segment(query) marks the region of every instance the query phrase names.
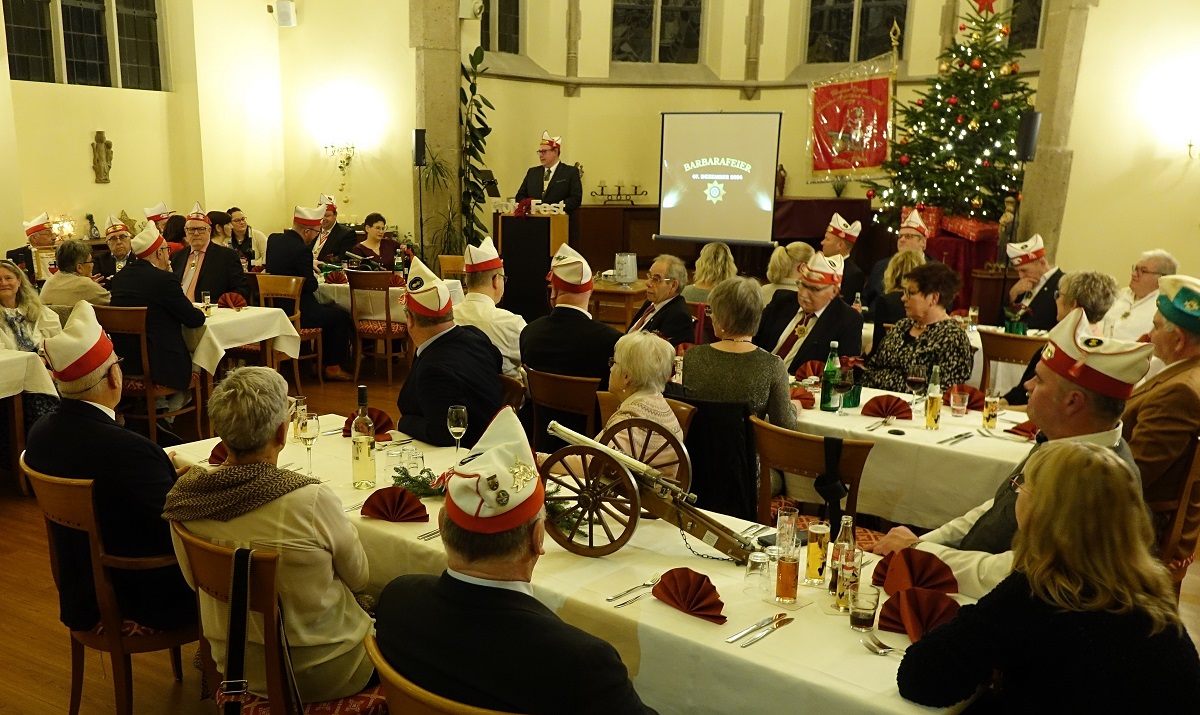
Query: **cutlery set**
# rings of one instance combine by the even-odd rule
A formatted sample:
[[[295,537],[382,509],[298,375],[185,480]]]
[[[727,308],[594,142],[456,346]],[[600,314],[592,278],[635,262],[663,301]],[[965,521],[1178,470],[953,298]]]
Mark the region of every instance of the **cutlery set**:
[[[974,432],[964,432],[945,439],[938,442],[937,444],[942,445],[953,446],[974,436]]]
[[[866,427],[866,431],[874,431],[880,427],[892,425],[896,420],[896,416],[889,416],[885,418],[877,421]]]
[[[429,541],[440,536],[440,528],[438,528],[418,535],[417,539],[424,541]]]
[[[756,632],[746,642],[741,644],[742,649],[752,645],[776,630],[794,621],[794,618],[787,617],[785,613],[778,613],[753,624],[725,640],[726,643],[733,643],[753,632]]]

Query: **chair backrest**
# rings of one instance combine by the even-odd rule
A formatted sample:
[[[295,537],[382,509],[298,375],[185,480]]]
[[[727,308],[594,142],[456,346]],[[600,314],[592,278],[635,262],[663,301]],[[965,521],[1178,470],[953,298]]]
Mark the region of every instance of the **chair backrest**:
[[[774,426],[756,416],[751,416],[760,467],[758,505],[758,515],[760,523],[768,523],[770,516],[770,470],[774,468],[784,472],[815,479],[825,471],[825,438]],[[843,441],[842,453],[838,465],[839,475],[848,488],[848,493],[843,511],[845,515],[856,516],[857,501],[863,469],[874,442],[847,439]]]
[[[28,466],[23,453],[19,465],[29,479],[46,522],[51,568],[56,585],[60,582],[60,566],[57,559],[56,538],[51,524],[82,532],[87,536],[96,601],[100,611],[100,620],[112,652],[120,652],[121,628],[123,620],[109,573],[110,569],[141,570],[167,567],[178,563],[173,556],[141,557],[137,558],[113,556],[106,553],[94,501],[94,480],[61,478],[42,473]]]
[[[981,340],[983,365],[981,380],[981,386],[984,392],[990,394],[990,365],[992,361],[1015,364],[1024,366],[1046,345],[1046,338],[1009,334],[987,330],[979,330]]]
[[[516,411],[520,410],[524,403],[526,391],[525,385],[520,380],[501,374],[499,378],[501,389],[502,404],[510,406]]]
[[[755,482],[757,478],[754,449],[754,434],[747,419],[751,413],[747,404],[699,400],[685,396],[682,401],[696,408],[685,441],[692,464],[692,479],[691,492],[697,495],[697,507],[748,520],[755,520],[757,512]]]
[[[693,419],[698,408],[692,405],[670,398],[665,398],[668,405],[672,410],[681,428],[683,434],[686,439]]]
[[[290,300],[291,311],[288,317],[295,325],[299,326],[300,314],[299,302],[304,282],[302,277],[261,273],[252,275],[257,275],[257,281],[260,305],[264,307],[279,307],[275,301]]]
[[[152,395],[157,387],[153,382],[146,332],[147,307],[117,307],[95,305],[94,308],[97,320],[108,335],[129,335],[138,337],[142,369],[147,395]]]
[[[689,310],[692,314],[694,327],[693,344],[706,344],[715,342],[716,338],[712,322],[707,310],[708,306],[707,302],[691,302],[687,302]]]
[[[443,279],[455,278],[461,280],[465,274],[465,259],[463,255],[447,254],[441,254],[438,256],[439,266],[439,271]]]
[[[504,712],[457,703],[423,689],[401,675],[384,657],[373,634],[368,633],[364,642],[365,648],[375,668],[385,692],[390,711],[398,714],[409,715],[512,715]]]
[[[47,304],[47,307],[58,316],[61,324],[65,324],[69,318],[75,306],[73,305]]]
[[[350,294],[351,316],[354,321],[366,319],[367,309],[360,312],[357,294],[363,291],[382,293],[385,320],[388,325],[392,325],[391,307],[389,295],[393,273],[379,271],[360,271],[346,270]]]
[[[530,395],[534,405],[534,423],[541,427],[538,417],[539,408],[547,408],[586,417],[588,436],[595,434],[594,420],[596,407],[596,395],[601,379],[595,378],[575,377],[537,371],[526,366]]]
[[[264,638],[265,669],[268,697],[272,712],[291,713],[298,710],[299,704],[294,702],[290,688],[285,686],[286,656],[282,634],[279,628],[279,599],[275,584],[278,556],[276,552],[256,549],[251,562],[248,599],[250,612],[262,614]],[[192,585],[225,605],[230,602],[234,555],[234,549],[214,544],[191,533],[180,522],[172,522],[171,527],[183,546]],[[224,629],[228,627],[227,623],[209,625]],[[202,652],[209,653],[206,646]]]
[[[1159,526],[1159,552],[1164,560],[1170,561],[1180,557],[1180,549],[1184,528],[1189,519],[1189,511],[1193,510],[1197,500],[1193,498],[1193,492],[1200,488],[1200,449],[1197,449],[1197,442],[1194,438],[1189,448],[1192,452],[1189,473],[1180,485],[1179,491],[1169,500],[1147,502],[1148,506],[1157,517],[1155,521]],[[1179,581],[1187,571],[1185,566],[1179,573],[1171,573],[1174,580]],[[1185,544],[1187,553],[1191,553],[1195,546]]]

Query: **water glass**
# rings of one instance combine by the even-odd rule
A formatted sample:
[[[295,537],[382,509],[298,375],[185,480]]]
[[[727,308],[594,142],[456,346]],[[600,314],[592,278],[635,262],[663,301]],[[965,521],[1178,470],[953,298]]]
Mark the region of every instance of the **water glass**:
[[[850,624],[852,629],[861,632],[867,632],[874,629],[875,617],[880,598],[879,589],[869,584],[860,582],[852,584],[848,587],[848,595],[850,607]]]
[[[408,470],[410,476],[416,477],[424,468],[424,457],[423,452],[414,447],[409,446],[406,450],[404,458],[405,462],[403,466]]]
[[[798,521],[798,509],[794,507],[781,507],[777,513],[777,526],[776,545],[786,554],[794,550],[798,542],[796,532]]]
[[[767,557],[768,561],[768,575],[766,587],[765,587],[768,592],[775,582],[777,575],[777,568],[782,549],[778,546],[773,545],[765,548],[763,552]]]
[[[955,391],[950,393],[950,400],[953,417],[962,417],[966,415],[968,410],[969,394]]]
[[[770,572],[770,564],[767,554],[760,552],[749,553],[746,567],[743,592],[749,594],[767,593],[768,589],[768,579]]]

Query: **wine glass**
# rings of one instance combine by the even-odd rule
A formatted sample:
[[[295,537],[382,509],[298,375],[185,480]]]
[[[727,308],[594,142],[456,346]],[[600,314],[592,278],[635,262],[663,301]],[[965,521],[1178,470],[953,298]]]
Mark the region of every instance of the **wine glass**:
[[[910,404],[916,409],[920,404],[918,400],[920,392],[925,386],[927,378],[926,366],[922,364],[914,364],[909,367],[906,379],[908,385],[913,394],[913,399]]]
[[[833,391],[838,397],[838,409],[836,413],[839,417],[846,414],[843,409],[845,397],[854,387],[854,380],[853,369],[844,369],[839,372],[839,377],[833,386]]]
[[[457,460],[462,436],[466,433],[468,422],[467,407],[460,405],[453,405],[449,407],[447,415],[447,426],[456,443],[456,451],[455,456]]]
[[[311,452],[313,444],[316,440],[320,433],[319,416],[306,413],[300,420],[298,424],[298,433],[301,440],[305,445],[307,450],[308,464],[308,476],[313,477]]]

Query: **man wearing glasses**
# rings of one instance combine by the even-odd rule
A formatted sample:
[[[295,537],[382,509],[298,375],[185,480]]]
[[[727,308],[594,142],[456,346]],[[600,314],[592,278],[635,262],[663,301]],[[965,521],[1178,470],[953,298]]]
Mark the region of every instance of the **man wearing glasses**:
[[[548,131],[544,131],[537,151],[539,164],[529,169],[514,198],[519,202],[527,198],[537,199],[546,204],[563,203],[570,222],[569,230],[571,244],[575,243],[578,236],[578,228],[576,212],[582,202],[583,192],[579,170],[574,166],[560,163],[561,137],[551,137]]]
[[[687,269],[682,260],[675,256],[664,254],[656,258],[649,271],[646,281],[647,300],[635,315],[627,332],[631,333],[642,331],[660,334],[674,346],[684,342],[691,342],[694,336],[693,319],[687,304],[681,293],[687,282]]]
[[[863,316],[843,301],[837,299],[842,282],[843,258],[837,255],[829,256],[816,252],[808,263],[799,267],[798,291],[778,290],[764,310],[759,330],[752,341],[755,345],[780,357],[791,374],[809,360],[826,361],[832,341],[838,341],[838,354],[842,356],[857,356],[861,354]]]
[[[1105,336],[1128,340],[1137,340],[1151,331],[1154,316],[1157,311],[1156,302],[1159,295],[1159,281],[1162,276],[1177,274],[1179,265],[1170,253],[1160,248],[1143,253],[1132,269],[1129,285],[1121,289],[1103,321],[1103,331]]]
[[[211,242],[212,222],[197,201],[185,224],[185,237],[191,250],[178,250],[170,259],[172,270],[179,280],[186,296],[191,302],[198,302],[206,291],[214,303],[225,293],[235,292],[248,300],[249,292],[239,255],[236,251]]]
[[[1046,252],[1043,240],[1040,235],[1036,234],[1026,243],[1011,243],[1006,246],[1007,254],[1019,277],[1008,293],[1012,302],[1021,304],[1027,307],[1029,314],[1025,321],[1027,328],[1049,330],[1058,322],[1055,295],[1063,273],[1058,267],[1051,265],[1045,256]]]
[[[94,269],[101,277],[101,283],[106,286],[110,280],[132,260],[131,247],[131,232],[124,222],[111,215],[108,218],[105,231],[106,241],[109,253],[96,258]]]

